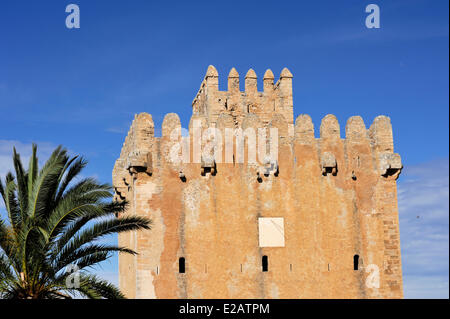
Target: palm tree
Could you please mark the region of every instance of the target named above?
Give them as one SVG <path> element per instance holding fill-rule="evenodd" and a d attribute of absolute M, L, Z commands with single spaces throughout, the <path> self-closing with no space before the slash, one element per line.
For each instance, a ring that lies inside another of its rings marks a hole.
<path fill-rule="evenodd" d="M 134 250 L 113 245 L 102 244 L 97 240 L 111 234 L 142 229 L 150 229 L 151 220 L 136 216 L 118 217 L 125 209 L 128 203 L 111 201 L 112 187 L 106 184 L 101 184 L 92 178 L 79 178 L 75 180 L 87 163 L 83 158 L 77 156 L 73 157 L 68 156 L 67 151 L 61 147 L 56 148 L 40 171 L 36 154 L 37 147 L 33 144 L 28 170 L 24 170 L 19 154 L 13 149 L 13 158 L 15 177 L 11 172 L 7 174 L 5 185 L 0 179 L 0 190 L 8 216 L 7 221 L 0 218 L 0 297 L 32 299 L 45 298 L 71 298 L 75 297 L 94 298 L 125 298 L 121 291 L 113 285 L 89 273 L 88 269 L 109 258 L 114 252 L 135 254 Z M 67 272 L 68 268 L 79 270 L 75 273 Z"/>

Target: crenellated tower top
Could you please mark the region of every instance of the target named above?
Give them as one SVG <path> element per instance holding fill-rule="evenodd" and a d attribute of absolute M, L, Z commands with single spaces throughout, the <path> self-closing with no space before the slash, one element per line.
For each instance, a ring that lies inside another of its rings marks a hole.
<path fill-rule="evenodd" d="M 292 74 L 286 67 L 282 71 L 279 79 L 274 85 L 274 75 L 269 68 L 265 73 L 263 79 L 263 91 L 258 91 L 257 84 L 257 75 L 253 69 L 249 69 L 244 79 L 245 87 L 244 92 L 240 91 L 240 78 L 239 74 L 235 68 L 231 69 L 228 76 L 228 91 L 219 91 L 219 87 L 218 83 L 219 77 L 218 73 L 215 67 L 210 65 L 207 70 L 206 74 L 198 92 L 192 103 L 193 115 L 200 115 L 206 117 L 209 125 L 215 126 L 220 115 L 224 113 L 232 116 L 235 126 L 241 126 L 244 118 L 248 114 L 256 114 L 264 124 L 268 124 L 275 114 L 282 115 L 289 125 L 294 123 L 293 113 Z"/>

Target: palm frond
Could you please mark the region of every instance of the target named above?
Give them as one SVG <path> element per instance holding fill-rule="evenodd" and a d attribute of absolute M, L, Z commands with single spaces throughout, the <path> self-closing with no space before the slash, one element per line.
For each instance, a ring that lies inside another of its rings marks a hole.
<path fill-rule="evenodd" d="M 117 252 L 121 253 L 136 254 L 136 252 L 128 248 L 108 245 L 96 244 L 92 244 L 85 247 L 82 247 L 74 251 L 63 259 L 59 259 L 55 261 L 54 269 L 60 270 L 65 267 L 71 264 L 77 265 L 80 270 L 86 267 L 92 266 L 99 262 L 96 257 L 106 257 L 113 253 Z"/>
<path fill-rule="evenodd" d="M 27 185 L 28 181 L 28 176 L 24 169 L 21 161 L 20 156 L 16 151 L 15 146 L 13 149 L 13 162 L 15 170 L 16 175 L 17 193 L 18 201 L 20 208 L 20 212 L 26 212 L 28 208 L 28 189 Z"/>
<path fill-rule="evenodd" d="M 98 296 L 98 298 L 115 299 L 125 299 L 125 297 L 118 288 L 104 280 L 94 275 L 80 275 L 80 287 L 85 289 L 89 289 L 92 294 Z"/>
<path fill-rule="evenodd" d="M 16 195 L 16 191 L 17 187 L 15 182 L 14 177 L 10 171 L 6 176 L 6 186 L 3 192 L 2 196 L 3 196 L 6 208 L 8 214 L 9 220 L 13 228 L 17 228 L 21 224 L 22 216 L 19 204 Z"/>
<path fill-rule="evenodd" d="M 124 232 L 141 229 L 150 229 L 151 221 L 146 218 L 138 216 L 126 216 L 128 217 L 116 218 L 97 222 L 96 224 L 82 231 L 71 240 L 61 251 L 58 258 L 63 259 L 67 258 L 74 250 L 78 249 L 84 245 L 110 234 Z"/>
<path fill-rule="evenodd" d="M 37 145 L 33 143 L 32 146 L 32 154 L 29 161 L 28 172 L 28 181 L 27 185 L 28 189 L 27 190 L 27 194 L 29 194 L 32 192 L 33 186 L 37 176 L 38 176 L 38 159 L 36 154 L 37 152 Z"/>
<path fill-rule="evenodd" d="M 49 160 L 45 164 L 36 179 L 30 194 L 28 215 L 32 217 L 46 217 L 49 212 L 49 203 L 53 198 L 54 193 L 57 187 L 57 180 L 64 166 L 66 158 L 65 150 L 57 148 L 53 153 Z"/>
<path fill-rule="evenodd" d="M 90 177 L 74 182 L 87 163 L 82 157 L 69 157 L 66 150 L 58 146 L 40 170 L 38 166 L 37 147 L 34 143 L 27 171 L 25 171 L 19 154 L 13 148 L 13 159 L 15 174 L 7 173 L 4 184 L 0 178 L 0 194 L 4 202 L 8 216 L 8 223 L 0 218 L 0 298 L 42 298 L 57 299 L 81 296 L 89 298 L 124 298 L 123 294 L 114 286 L 99 278 L 88 274 L 87 270 L 110 258 L 115 253 L 123 253 L 136 254 L 130 248 L 101 244 L 95 241 L 108 235 L 139 229 L 150 229 L 151 221 L 147 218 L 136 216 L 118 218 L 118 213 L 125 211 L 128 205 L 126 201 L 120 203 L 112 201 L 113 189 L 110 185 L 100 183 Z M 77 265 L 81 276 L 80 287 L 68 288 L 65 282 L 68 275 L 64 270 L 68 265 Z"/>
<path fill-rule="evenodd" d="M 84 168 L 87 164 L 87 162 L 83 157 L 79 158 L 76 156 L 74 157 L 68 161 L 63 170 L 64 174 L 65 172 L 64 178 L 60 183 L 57 194 L 55 200 L 57 204 L 61 198 L 66 190 L 68 186 L 76 176 L 80 174 L 80 173 Z M 62 179 L 63 177 L 63 173 L 60 178 Z"/>
<path fill-rule="evenodd" d="M 4 282 L 6 281 L 13 280 L 14 279 L 14 275 L 12 271 L 10 263 L 8 259 L 5 255 L 0 255 L 0 282 Z"/>

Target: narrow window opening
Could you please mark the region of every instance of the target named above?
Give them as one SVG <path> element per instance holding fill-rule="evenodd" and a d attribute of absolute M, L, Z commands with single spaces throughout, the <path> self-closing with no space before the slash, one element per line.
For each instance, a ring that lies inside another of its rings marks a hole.
<path fill-rule="evenodd" d="M 354 270 L 358 270 L 359 268 L 359 255 L 354 255 L 353 261 L 354 269 Z"/>
<path fill-rule="evenodd" d="M 241 272 L 243 272 L 243 268 L 242 264 L 240 264 L 240 268 Z"/>
<path fill-rule="evenodd" d="M 185 259 L 186 258 L 183 257 L 179 258 L 179 273 L 185 273 Z"/>
<path fill-rule="evenodd" d="M 159 267 L 157 265 L 156 269 L 156 273 L 158 276 L 159 272 Z"/>
<path fill-rule="evenodd" d="M 328 271 L 330 271 L 330 264 L 328 264 Z"/>
<path fill-rule="evenodd" d="M 293 264 L 290 264 L 290 269 L 291 273 L 293 268 L 292 265 Z"/>
<path fill-rule="evenodd" d="M 263 272 L 267 272 L 268 270 L 268 257 L 264 255 L 262 258 L 262 270 Z"/>

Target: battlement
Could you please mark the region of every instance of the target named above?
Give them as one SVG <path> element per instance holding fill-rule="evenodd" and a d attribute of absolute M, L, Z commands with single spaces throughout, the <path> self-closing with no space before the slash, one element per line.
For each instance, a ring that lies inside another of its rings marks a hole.
<path fill-rule="evenodd" d="M 292 74 L 286 67 L 282 71 L 279 79 L 274 85 L 274 75 L 270 69 L 265 72 L 263 79 L 263 91 L 258 91 L 257 84 L 257 76 L 253 69 L 250 69 L 245 76 L 245 91 L 241 93 L 239 83 L 240 77 L 236 69 L 232 68 L 229 73 L 228 78 L 228 91 L 219 91 L 219 76 L 217 71 L 214 66 L 210 65 L 207 70 L 206 74 L 198 92 L 192 103 L 193 114 L 206 116 L 208 123 L 216 123 L 220 114 L 225 113 L 231 115 L 236 126 L 239 126 L 246 114 L 257 114 L 261 119 L 263 123 L 267 124 L 274 113 L 282 114 L 287 122 L 293 124 L 293 113 Z"/>
<path fill-rule="evenodd" d="M 333 175 L 337 175 L 337 165 L 342 172 L 345 166 L 349 177 L 355 175 L 355 168 L 351 158 L 360 156 L 354 152 L 360 147 L 368 147 L 374 164 L 373 169 L 386 178 L 397 178 L 402 168 L 400 156 L 394 153 L 391 120 L 386 116 L 377 116 L 368 130 L 361 116 L 354 116 L 348 119 L 345 128 L 345 138 L 341 137 L 339 122 L 334 115 L 328 114 L 322 119 L 320 127 L 320 136 L 316 139 L 314 125 L 310 116 L 306 114 L 299 115 L 294 124 L 288 123 L 282 114 L 274 112 L 266 122 L 256 113 L 244 114 L 240 123 L 236 124 L 235 119 L 227 112 L 221 112 L 215 122 L 209 122 L 206 115 L 194 113 L 191 118 L 188 131 L 190 135 L 182 137 L 181 133 L 182 129 L 178 114 L 170 113 L 165 116 L 162 125 L 162 137 L 155 137 L 152 116 L 146 113 L 136 115 L 123 145 L 121 154 L 114 167 L 113 180 L 117 193 L 121 194 L 129 182 L 129 176 L 141 172 L 153 173 L 154 165 L 163 166 L 174 171 L 179 172 L 203 161 L 208 142 L 214 144 L 208 152 L 215 164 L 237 163 L 246 165 L 250 171 L 256 166 L 264 167 L 267 156 L 276 161 L 281 157 L 295 161 L 293 157 L 286 156 L 286 152 L 290 153 L 296 148 L 309 145 L 311 153 L 316 149 L 320 154 L 316 164 L 324 174 L 328 168 L 333 170 Z M 344 158 L 337 160 L 338 153 L 344 154 Z M 292 166 L 293 162 L 286 165 Z"/>
<path fill-rule="evenodd" d="M 395 154 L 391 121 L 388 116 L 377 116 L 368 129 L 360 115 L 349 118 L 342 134 L 337 117 L 329 113 L 322 119 L 317 138 L 311 116 L 303 114 L 293 119 L 292 74 L 285 68 L 276 84 L 271 70 L 265 71 L 263 92 L 257 90 L 257 77 L 253 69 L 246 72 L 244 93 L 239 90 L 239 75 L 234 68 L 228 73 L 228 91 L 218 91 L 218 71 L 211 65 L 192 104 L 193 109 L 187 133 L 183 134 L 178 114 L 170 113 L 163 118 L 161 137 L 156 137 L 152 116 L 144 112 L 135 116 L 113 170 L 113 182 L 116 201 L 127 200 L 130 204 L 125 213 L 150 217 L 153 221 L 152 230 L 119 235 L 119 245 L 129 247 L 139 252 L 137 256 L 119 256 L 119 284 L 128 297 L 143 298 L 399 298 L 403 296 L 402 286 L 396 181 L 402 169 L 400 154 Z"/>

